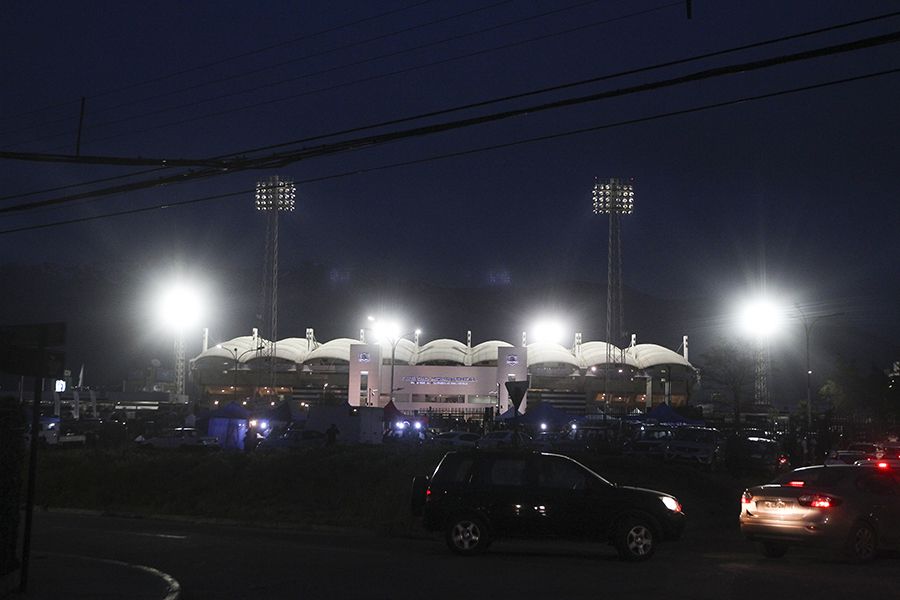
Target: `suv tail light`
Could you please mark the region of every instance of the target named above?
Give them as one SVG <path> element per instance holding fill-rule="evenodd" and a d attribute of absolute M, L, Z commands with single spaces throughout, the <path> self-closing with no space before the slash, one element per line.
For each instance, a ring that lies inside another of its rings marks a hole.
<path fill-rule="evenodd" d="M 803 495 L 798 498 L 798 503 L 802 506 L 817 508 L 830 508 L 840 504 L 840 500 L 823 494 L 810 494 L 806 495 Z"/>

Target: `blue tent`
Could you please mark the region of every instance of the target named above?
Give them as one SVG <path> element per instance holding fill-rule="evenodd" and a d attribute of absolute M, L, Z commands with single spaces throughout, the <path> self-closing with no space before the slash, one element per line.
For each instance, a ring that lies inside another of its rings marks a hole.
<path fill-rule="evenodd" d="M 244 450 L 244 437 L 248 428 L 249 413 L 245 408 L 233 402 L 223 407 L 212 411 L 208 415 L 208 427 L 207 434 L 218 438 L 220 445 L 223 449 L 233 449 Z"/>
<path fill-rule="evenodd" d="M 660 423 L 698 425 L 703 425 L 705 421 L 686 418 L 678 413 L 667 404 L 658 404 L 649 410 L 646 414 L 646 419 L 650 420 L 654 420 Z"/>
<path fill-rule="evenodd" d="M 514 406 L 510 406 L 507 410 L 496 416 L 497 420 L 505 421 L 517 418 L 523 416 L 519 413 L 518 413 Z"/>
<path fill-rule="evenodd" d="M 521 422 L 534 426 L 537 426 L 542 423 L 553 424 L 558 425 L 567 423 L 572 419 L 572 415 L 547 403 L 543 402 L 527 408 L 525 414 L 521 416 Z"/>

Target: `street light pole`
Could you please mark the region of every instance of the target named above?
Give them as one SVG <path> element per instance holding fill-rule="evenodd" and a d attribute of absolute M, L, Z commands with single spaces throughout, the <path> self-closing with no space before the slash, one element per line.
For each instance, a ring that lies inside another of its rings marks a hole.
<path fill-rule="evenodd" d="M 806 352 L 806 361 L 807 381 L 806 385 L 807 431 L 808 435 L 812 428 L 811 393 L 811 374 L 810 341 L 812 329 L 818 321 L 828 318 L 843 315 L 843 312 L 837 312 L 819 316 L 810 320 L 798 304 L 795 308 L 799 314 L 805 330 Z"/>

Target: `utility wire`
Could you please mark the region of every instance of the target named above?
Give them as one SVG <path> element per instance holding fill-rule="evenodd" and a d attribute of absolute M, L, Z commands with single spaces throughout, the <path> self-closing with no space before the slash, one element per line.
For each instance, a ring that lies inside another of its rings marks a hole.
<path fill-rule="evenodd" d="M 483 106 L 543 93 L 550 92 L 638 73 L 723 55 L 735 52 L 832 31 L 899 16 L 900 12 L 893 12 L 864 19 L 817 29 L 722 50 L 644 67 L 551 87 L 440 110 L 391 120 L 375 124 L 367 125 L 297 141 L 286 142 L 243 151 L 244 154 L 287 146 L 299 143 L 381 127 Z M 0 197 L 0 201 L 36 195 L 120 179 L 147 174 L 161 170 L 157 168 L 133 173 L 24 193 Z M 232 154 L 216 158 L 225 158 L 236 154 Z"/>
<path fill-rule="evenodd" d="M 256 55 L 273 49 L 293 44 L 319 36 L 402 12 L 435 2 L 437 0 L 424 0 L 414 4 L 398 8 L 360 19 L 307 34 L 242 53 L 220 59 L 123 86 L 102 91 L 86 98 L 90 100 L 180 76 L 250 56 Z M 12 115 L 0 116 L 0 119 L 14 119 L 78 103 L 81 100 L 72 100 Z"/>
<path fill-rule="evenodd" d="M 250 75 L 272 70 L 291 64 L 327 55 L 338 51 L 352 48 L 403 34 L 508 4 L 515 0 L 501 0 L 492 4 L 457 13 L 362 40 L 359 40 L 333 48 L 322 50 L 246 72 L 240 73 L 203 83 L 196 84 L 155 96 L 117 105 L 107 108 L 101 112 L 107 112 L 145 101 L 149 101 L 213 84 L 244 78 Z M 232 92 L 183 104 L 96 124 L 92 128 L 100 128 L 175 110 L 179 110 L 206 102 L 227 98 L 236 95 L 249 93 L 262 88 L 289 82 L 310 76 L 329 72 L 345 67 L 339 66 L 295 78 L 258 86 L 237 92 Z M 69 119 L 63 118 L 12 130 L 0 132 L 0 136 L 25 131 L 38 127 L 65 122 Z M 46 136 L 34 141 L 40 141 L 68 134 L 61 133 L 50 136 Z M 376 57 L 350 64 L 354 66 L 380 58 Z M 400 54 L 417 49 L 416 48 L 397 52 Z M 595 2 L 599 0 L 590 0 L 586 3 Z"/>
<path fill-rule="evenodd" d="M 263 157 L 216 162 L 213 167 L 224 171 L 236 169 L 240 170 L 279 167 L 303 160 L 369 147 L 403 139 L 439 133 L 562 108 L 580 105 L 606 99 L 661 89 L 722 76 L 759 70 L 777 66 L 900 42 L 900 31 L 891 33 L 779 56 L 707 69 L 672 78 L 581 96 L 572 97 L 479 116 L 382 133 L 314 146 Z M 66 162 L 96 164 L 119 164 L 126 159 L 131 164 L 164 166 L 174 160 L 157 158 L 81 157 L 66 154 Z M 180 166 L 210 166 L 208 158 L 193 162 L 189 159 L 176 159 Z M 39 160 L 33 155 L 24 155 L 20 153 L 0 153 L 0 158 L 16 157 L 20 160 Z M 21 210 L 20 206 L 1 208 L 0 213 Z M 61 160 L 59 155 L 51 155 L 54 161 Z"/>
<path fill-rule="evenodd" d="M 642 67 L 549 87 L 542 88 L 521 93 L 419 114 L 300 139 L 260 147 L 220 156 L 214 159 L 232 158 L 257 152 L 273 149 L 379 128 L 489 105 L 608 80 L 688 63 L 797 39 L 900 16 L 899 11 L 868 18 L 752 43 L 721 50 Z M 30 192 L 0 197 L 0 201 L 20 198 L 106 182 L 113 180 L 142 175 L 160 171 L 165 167 L 140 171 L 129 174 L 89 181 Z"/>
<path fill-rule="evenodd" d="M 295 181 L 296 184 L 303 185 L 395 168 L 414 165 L 533 143 L 546 141 L 630 125 L 643 123 L 756 101 L 767 99 L 890 75 L 900 74 L 900 67 L 876 72 L 750 96 L 637 118 L 540 136 L 509 142 L 383 165 L 346 171 L 345 172 Z M 175 202 L 53 222 L 0 230 L 0 235 L 4 235 L 133 214 L 194 204 L 252 193 L 253 189 L 236 191 Z"/>
<path fill-rule="evenodd" d="M 139 129 L 134 129 L 91 139 L 95 143 L 166 128 L 252 109 L 267 105 L 334 90 L 427 68 L 516 46 L 572 33 L 581 30 L 647 14 L 680 5 L 680 1 L 612 18 L 581 25 L 575 28 L 530 38 L 509 44 L 382 74 L 362 78 L 343 83 L 213 112 Z M 588 0 L 582 3 L 447 38 L 333 67 L 319 70 L 234 92 L 230 92 L 189 102 L 95 124 L 90 127 L 92 131 L 135 120 L 181 110 L 193 108 L 200 104 L 256 92 L 263 88 L 278 86 L 356 66 L 417 51 L 434 46 L 495 30 L 597 2 L 599 0 Z M 380 36 L 284 62 L 254 71 L 259 72 L 376 40 L 388 36 Z M 62 132 L 31 139 L 28 143 L 40 142 L 54 139 L 70 134 Z M 213 84 L 244 76 L 245 73 L 217 80 Z M 26 128 L 0 134 L 21 132 L 37 126 L 30 126 Z M 3 147 L 10 148 L 27 142 L 18 142 Z M 69 119 L 60 119 L 49 124 L 65 122 Z"/>

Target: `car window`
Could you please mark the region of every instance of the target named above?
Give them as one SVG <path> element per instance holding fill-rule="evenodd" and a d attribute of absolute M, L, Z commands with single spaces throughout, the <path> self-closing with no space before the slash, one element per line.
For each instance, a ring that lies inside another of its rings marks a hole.
<path fill-rule="evenodd" d="M 455 483 L 459 483 L 467 481 L 474 461 L 473 457 L 457 454 L 447 454 L 438 466 L 432 478 L 433 482 L 438 484 Z"/>
<path fill-rule="evenodd" d="M 800 469 L 784 474 L 776 479 L 774 483 L 784 484 L 790 482 L 802 481 L 806 485 L 816 484 L 819 485 L 832 485 L 836 484 L 845 478 L 847 474 L 847 469 L 839 467 L 824 467 L 822 468 Z"/>
<path fill-rule="evenodd" d="M 525 458 L 498 458 L 483 463 L 478 476 L 478 483 L 497 486 L 524 486 L 526 482 L 526 468 L 527 462 Z"/>
<path fill-rule="evenodd" d="M 564 458 L 553 456 L 538 456 L 538 486 L 547 488 L 573 490 L 581 490 L 587 488 L 587 473 L 575 463 Z"/>

